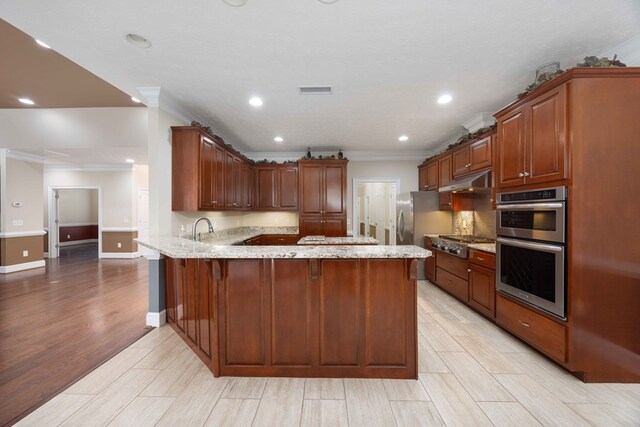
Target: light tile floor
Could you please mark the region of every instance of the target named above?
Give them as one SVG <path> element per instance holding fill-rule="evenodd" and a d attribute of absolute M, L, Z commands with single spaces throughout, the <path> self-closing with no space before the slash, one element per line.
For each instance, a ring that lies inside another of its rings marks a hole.
<path fill-rule="evenodd" d="M 429 426 L 436 425 L 459 426 L 640 426 L 640 384 L 584 384 L 531 349 L 428 282 L 419 282 L 419 380 L 260 378 L 215 378 L 183 341 L 166 325 L 151 332 L 21 421 L 19 426 L 155 426 Z"/>

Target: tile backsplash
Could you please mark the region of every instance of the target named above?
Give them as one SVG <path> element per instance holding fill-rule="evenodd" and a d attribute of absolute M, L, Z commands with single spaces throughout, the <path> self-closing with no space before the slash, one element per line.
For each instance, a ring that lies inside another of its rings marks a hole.
<path fill-rule="evenodd" d="M 484 194 L 476 194 L 474 198 L 474 211 L 454 211 L 452 217 L 453 233 L 464 235 L 473 235 L 491 238 L 496 238 L 496 211 L 491 209 L 491 197 L 489 193 Z"/>

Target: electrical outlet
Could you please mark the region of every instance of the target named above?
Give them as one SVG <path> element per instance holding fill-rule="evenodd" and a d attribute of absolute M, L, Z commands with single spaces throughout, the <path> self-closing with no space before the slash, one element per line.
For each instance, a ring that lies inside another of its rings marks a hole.
<path fill-rule="evenodd" d="M 13 226 L 22 226 L 24 225 L 24 221 L 22 220 L 13 220 L 12 222 Z"/>
<path fill-rule="evenodd" d="M 122 246 L 122 245 L 119 241 L 117 244 L 118 249 L 119 248 L 123 247 Z"/>
<path fill-rule="evenodd" d="M 29 255 L 29 254 L 28 250 L 24 250 L 23 253 L 23 257 L 28 257 Z"/>
<path fill-rule="evenodd" d="M 71 235 L 67 235 L 67 239 L 70 239 L 71 237 Z"/>

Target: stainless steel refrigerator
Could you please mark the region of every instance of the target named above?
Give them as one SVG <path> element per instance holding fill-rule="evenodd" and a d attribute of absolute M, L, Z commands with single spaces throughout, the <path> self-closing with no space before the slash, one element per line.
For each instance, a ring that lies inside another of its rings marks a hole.
<path fill-rule="evenodd" d="M 439 193 L 436 191 L 424 192 L 426 191 L 416 191 L 402 194 L 397 197 L 396 206 L 396 227 L 397 233 L 396 240 L 396 244 L 401 245 L 415 245 L 420 247 L 424 247 L 424 234 L 452 234 L 452 213 L 449 211 L 440 211 L 439 206 Z M 418 262 L 418 279 L 424 279 L 424 262 Z"/>

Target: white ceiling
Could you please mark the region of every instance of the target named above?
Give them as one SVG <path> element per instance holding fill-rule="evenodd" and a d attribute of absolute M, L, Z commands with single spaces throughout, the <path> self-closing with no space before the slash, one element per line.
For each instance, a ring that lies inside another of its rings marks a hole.
<path fill-rule="evenodd" d="M 212 126 L 229 142 L 247 152 L 302 151 L 309 145 L 315 150 L 341 148 L 350 151 L 378 151 L 419 150 L 425 152 L 462 131 L 460 124 L 480 111 L 494 111 L 509 102 L 534 79 L 536 66 L 557 59 L 566 69 L 586 55 L 600 54 L 640 33 L 640 2 L 636 0 L 548 0 L 542 1 L 520 0 L 401 0 L 340 0 L 332 5 L 313 0 L 249 0 L 245 7 L 231 7 L 219 0 L 187 0 L 170 2 L 117 0 L 102 2 L 50 0 L 30 1 L 0 0 L 0 17 L 29 34 L 45 41 L 60 53 L 133 96 L 138 94 L 135 87 L 159 86 L 196 119 Z M 299 96 L 298 85 L 333 85 L 334 95 Z M 133 48 L 123 37 L 131 31 L 148 37 L 154 45 L 148 49 Z M 444 92 L 452 93 L 454 101 L 445 107 L 435 103 L 438 96 Z M 264 106 L 257 110 L 246 103 L 253 94 L 263 96 Z M 411 138 L 404 145 L 396 140 L 403 133 Z M 284 136 L 283 145 L 272 142 L 275 135 Z"/>

